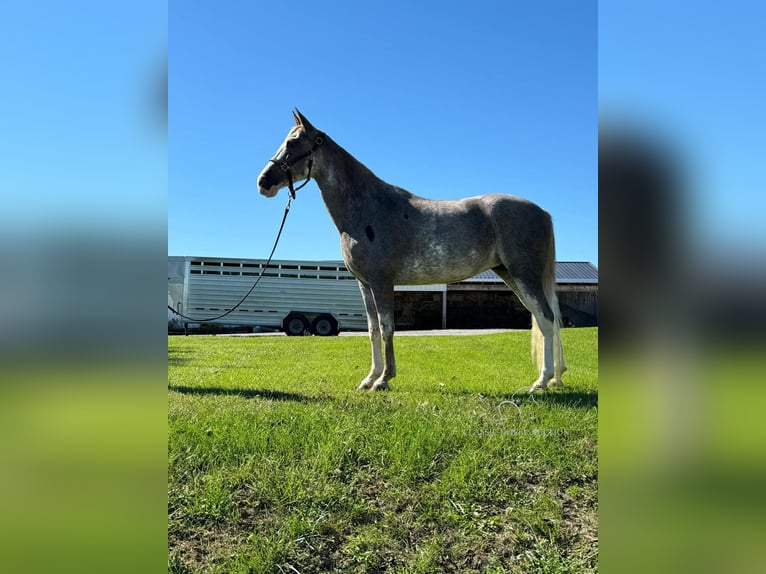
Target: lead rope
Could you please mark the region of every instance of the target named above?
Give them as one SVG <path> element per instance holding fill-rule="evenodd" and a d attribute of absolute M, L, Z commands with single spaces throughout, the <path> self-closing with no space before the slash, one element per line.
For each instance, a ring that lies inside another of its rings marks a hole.
<path fill-rule="evenodd" d="M 256 287 L 261 279 L 264 275 L 267 268 L 271 261 L 277 247 L 279 241 L 290 209 L 294 194 L 291 194 L 286 205 L 282 219 L 274 244 L 267 260 L 263 266 L 261 272 L 248 292 L 237 302 L 235 306 L 224 313 L 214 317 L 203 319 L 192 318 L 179 312 L 167 304 L 167 308 L 175 314 L 185 319 L 195 322 L 207 322 L 219 319 L 226 316 L 234 311 L 243 303 Z"/>

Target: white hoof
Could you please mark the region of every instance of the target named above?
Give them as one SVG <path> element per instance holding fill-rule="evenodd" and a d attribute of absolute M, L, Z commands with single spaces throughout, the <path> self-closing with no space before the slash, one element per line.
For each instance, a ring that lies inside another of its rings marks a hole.
<path fill-rule="evenodd" d="M 358 386 L 356 390 L 360 391 L 364 390 L 368 390 L 372 388 L 373 384 L 373 380 L 369 379 L 364 379 Z"/>
<path fill-rule="evenodd" d="M 368 375 L 362 381 L 358 386 L 356 390 L 368 390 L 372 388 L 375 382 L 381 378 L 382 374 L 381 372 L 370 371 Z"/>
<path fill-rule="evenodd" d="M 552 380 L 548 382 L 548 387 L 551 388 L 561 389 L 564 388 L 564 383 L 557 379 L 552 379 Z"/>
<path fill-rule="evenodd" d="M 534 392 L 539 390 L 543 391 L 548 390 L 548 388 L 547 383 L 539 381 L 536 381 L 530 388 L 530 393 L 534 393 Z"/>

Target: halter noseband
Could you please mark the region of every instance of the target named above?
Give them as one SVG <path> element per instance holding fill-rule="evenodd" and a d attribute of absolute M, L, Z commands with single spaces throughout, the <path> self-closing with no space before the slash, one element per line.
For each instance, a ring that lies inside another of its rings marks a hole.
<path fill-rule="evenodd" d="M 290 163 L 286 162 L 290 158 L 289 153 L 283 162 L 275 159 L 269 159 L 270 162 L 278 165 L 287 176 L 288 180 L 288 186 L 291 198 L 295 200 L 295 192 L 303 187 L 310 181 L 313 162 L 313 154 L 324 142 L 324 134 L 320 133 L 314 140 L 314 144 L 310 150 L 292 159 Z M 305 181 L 297 187 L 294 187 L 292 167 L 307 156 L 309 157 L 308 166 L 308 173 Z"/>

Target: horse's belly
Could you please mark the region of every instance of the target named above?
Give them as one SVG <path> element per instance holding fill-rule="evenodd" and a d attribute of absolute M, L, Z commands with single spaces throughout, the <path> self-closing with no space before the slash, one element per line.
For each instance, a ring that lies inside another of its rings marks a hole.
<path fill-rule="evenodd" d="M 499 265 L 501 261 L 492 253 L 483 253 L 478 250 L 462 250 L 458 253 L 444 246 L 435 245 L 422 252 L 404 259 L 396 274 L 395 285 L 420 285 L 456 282 L 473 276 L 481 272 Z"/>

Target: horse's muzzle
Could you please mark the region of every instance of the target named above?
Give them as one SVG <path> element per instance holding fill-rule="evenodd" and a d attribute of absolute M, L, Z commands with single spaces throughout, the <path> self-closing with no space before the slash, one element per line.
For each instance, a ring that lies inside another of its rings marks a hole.
<path fill-rule="evenodd" d="M 266 197 L 271 198 L 275 196 L 279 190 L 279 186 L 274 184 L 270 179 L 266 173 L 262 173 L 257 180 L 258 190 L 260 194 Z"/>

